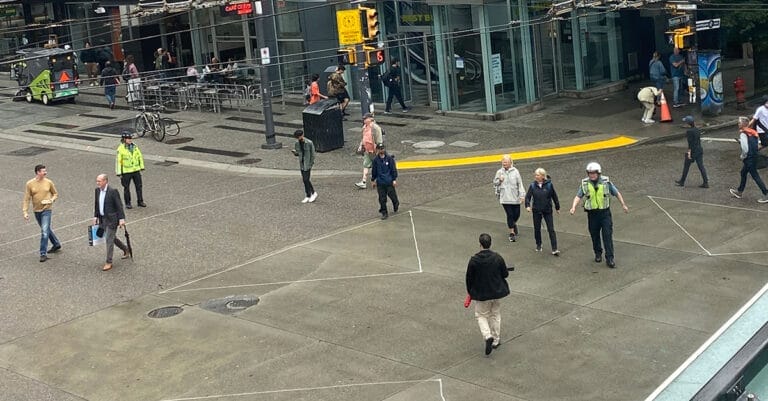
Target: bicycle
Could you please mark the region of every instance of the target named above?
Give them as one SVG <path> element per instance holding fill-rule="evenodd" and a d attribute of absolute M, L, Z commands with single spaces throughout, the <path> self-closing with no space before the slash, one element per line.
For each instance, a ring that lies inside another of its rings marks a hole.
<path fill-rule="evenodd" d="M 134 119 L 134 129 L 139 137 L 143 137 L 147 132 L 151 132 L 153 138 L 159 142 L 162 142 L 166 134 L 166 125 L 163 118 L 160 115 L 160 111 L 165 110 L 165 106 L 159 104 L 155 104 L 150 106 L 143 105 L 136 108 L 141 111 Z"/>
<path fill-rule="evenodd" d="M 180 128 L 179 123 L 175 120 L 171 118 L 163 117 L 161 120 L 163 124 L 165 129 L 166 135 L 171 136 L 177 136 L 180 132 Z"/>

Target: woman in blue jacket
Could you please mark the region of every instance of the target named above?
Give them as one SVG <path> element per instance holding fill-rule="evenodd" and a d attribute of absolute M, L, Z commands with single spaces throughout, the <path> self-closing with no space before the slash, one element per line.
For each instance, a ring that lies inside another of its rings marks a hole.
<path fill-rule="evenodd" d="M 560 205 L 558 197 L 553 185 L 546 171 L 542 168 L 535 169 L 535 179 L 530 185 L 526 193 L 525 202 L 526 211 L 533 213 L 534 234 L 536 243 L 536 252 L 542 252 L 541 223 L 543 219 L 546 223 L 551 245 L 552 255 L 559 256 L 556 234 L 554 229 L 552 204 L 554 204 L 555 212 L 560 213 Z"/>

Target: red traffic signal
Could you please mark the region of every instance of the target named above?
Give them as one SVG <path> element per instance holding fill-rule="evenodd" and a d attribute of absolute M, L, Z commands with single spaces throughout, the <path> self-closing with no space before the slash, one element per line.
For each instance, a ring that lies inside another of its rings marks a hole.
<path fill-rule="evenodd" d="M 369 67 L 379 65 L 385 63 L 386 59 L 385 54 L 385 49 L 375 48 L 365 46 L 364 49 L 365 53 L 365 57 L 366 67 Z"/>

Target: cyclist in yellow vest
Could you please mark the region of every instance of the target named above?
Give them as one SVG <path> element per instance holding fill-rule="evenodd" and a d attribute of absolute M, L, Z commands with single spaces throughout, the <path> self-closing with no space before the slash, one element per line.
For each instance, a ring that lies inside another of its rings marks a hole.
<path fill-rule="evenodd" d="M 143 200 L 141 171 L 145 168 L 142 154 L 138 147 L 132 141 L 132 133 L 126 130 L 121 132 L 121 144 L 117 147 L 116 168 L 116 175 L 121 178 L 121 182 L 124 189 L 124 196 L 125 206 L 128 210 L 132 208 L 131 199 L 130 184 L 133 180 L 136 190 L 137 202 L 138 207 L 147 207 Z"/>
<path fill-rule="evenodd" d="M 588 229 L 592 240 L 596 263 L 602 262 L 603 247 L 601 245 L 601 233 L 602 235 L 602 244 L 605 248 L 605 259 L 608 267 L 615 268 L 614 253 L 612 234 L 612 216 L 610 210 L 610 195 L 617 197 L 620 202 L 625 213 L 629 211 L 627 206 L 621 194 L 608 177 L 601 175 L 601 166 L 595 162 L 590 162 L 586 168 L 588 176 L 582 180 L 569 213 L 573 215 L 579 202 L 584 199 L 583 207 L 588 217 Z"/>

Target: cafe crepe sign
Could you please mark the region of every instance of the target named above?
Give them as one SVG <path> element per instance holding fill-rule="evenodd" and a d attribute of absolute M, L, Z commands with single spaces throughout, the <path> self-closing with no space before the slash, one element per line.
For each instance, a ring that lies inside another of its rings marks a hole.
<path fill-rule="evenodd" d="M 245 2 L 232 2 L 221 6 L 221 10 L 223 15 L 240 15 L 249 14 L 253 13 L 253 9 L 252 4 L 249 0 Z"/>

